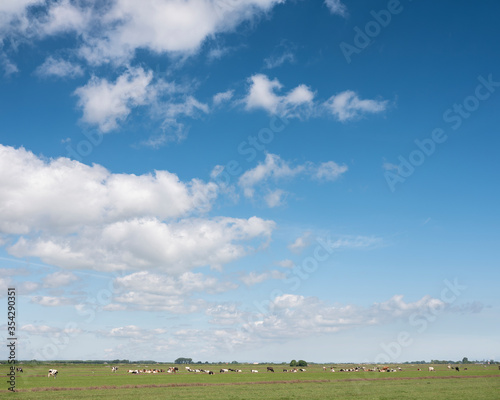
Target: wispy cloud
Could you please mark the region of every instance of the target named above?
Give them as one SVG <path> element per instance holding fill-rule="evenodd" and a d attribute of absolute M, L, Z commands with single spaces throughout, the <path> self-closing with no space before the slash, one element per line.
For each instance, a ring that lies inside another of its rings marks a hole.
<path fill-rule="evenodd" d="M 365 114 L 370 113 L 380 113 L 386 110 L 388 105 L 388 100 L 382 100 L 360 99 L 354 91 L 348 90 L 331 97 L 324 104 L 329 112 L 335 116 L 339 121 L 344 122 L 361 117 Z"/>
<path fill-rule="evenodd" d="M 325 0 L 325 3 L 331 13 L 334 14 L 341 15 L 339 16 L 346 17 L 347 15 L 347 7 L 343 4 L 341 0 Z"/>
<path fill-rule="evenodd" d="M 68 61 L 61 59 L 57 59 L 51 56 L 49 56 L 35 71 L 35 75 L 46 78 L 46 77 L 73 78 L 81 76 L 84 74 L 83 68 L 79 65 L 74 64 Z"/>

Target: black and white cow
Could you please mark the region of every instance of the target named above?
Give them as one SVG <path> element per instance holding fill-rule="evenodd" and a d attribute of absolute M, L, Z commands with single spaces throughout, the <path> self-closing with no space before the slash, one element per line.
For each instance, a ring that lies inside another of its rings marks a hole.
<path fill-rule="evenodd" d="M 54 369 L 49 369 L 48 373 L 48 377 L 52 377 L 56 378 L 58 373 L 58 370 Z"/>
<path fill-rule="evenodd" d="M 267 372 L 273 372 L 274 374 L 274 370 L 273 367 L 267 367 Z"/>

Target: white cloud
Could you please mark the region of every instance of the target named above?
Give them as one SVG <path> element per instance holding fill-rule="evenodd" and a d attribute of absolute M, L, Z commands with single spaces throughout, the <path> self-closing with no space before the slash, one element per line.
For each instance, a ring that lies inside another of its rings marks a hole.
<path fill-rule="evenodd" d="M 248 274 L 240 276 L 240 279 L 245 285 L 250 286 L 263 282 L 270 279 L 285 279 L 287 275 L 282 272 L 275 270 L 271 271 L 267 271 L 259 274 L 253 271 Z"/>
<path fill-rule="evenodd" d="M 325 3 L 328 8 L 332 14 L 337 14 L 341 16 L 346 17 L 347 15 L 347 7 L 343 4 L 341 0 L 325 0 Z"/>
<path fill-rule="evenodd" d="M 213 104 L 216 106 L 222 104 L 220 103 L 228 102 L 233 97 L 234 91 L 232 90 L 226 90 L 228 91 L 217 93 L 217 94 L 213 96 Z"/>
<path fill-rule="evenodd" d="M 139 327 L 135 325 L 128 325 L 114 328 L 108 331 L 101 330 L 96 333 L 100 336 L 114 338 L 127 339 L 131 339 L 135 341 L 144 342 L 150 341 L 154 339 L 158 339 L 159 335 L 164 335 L 167 331 L 166 329 L 160 328 L 147 329 Z"/>
<path fill-rule="evenodd" d="M 280 66 L 287 62 L 293 63 L 295 61 L 295 57 L 293 53 L 289 51 L 285 51 L 285 52 L 279 55 L 274 55 L 269 57 L 264 60 L 264 68 L 268 69 L 272 69 Z"/>
<path fill-rule="evenodd" d="M 371 306 L 366 308 L 353 305 L 329 305 L 314 297 L 308 297 L 291 294 L 284 294 L 275 298 L 269 305 L 269 312 L 244 325 L 245 330 L 250 331 L 254 335 L 264 338 L 296 338 L 334 332 L 366 326 L 392 323 L 408 317 L 414 313 L 423 313 L 438 309 L 442 310 L 449 309 L 441 300 L 426 296 L 415 302 L 405 302 L 402 295 L 396 295 L 384 303 L 375 303 Z"/>
<path fill-rule="evenodd" d="M 284 191 L 280 189 L 275 189 L 277 190 L 270 191 L 266 194 L 265 199 L 266 203 L 268 207 L 272 208 L 283 205 L 285 202 L 285 197 L 287 196 L 287 192 Z"/>
<path fill-rule="evenodd" d="M 45 325 L 39 325 L 28 324 L 20 326 L 20 331 L 24 333 L 28 333 L 34 335 L 46 336 L 53 335 L 59 332 L 59 328 L 52 327 Z"/>
<path fill-rule="evenodd" d="M 394 170 L 399 171 L 399 166 L 395 164 L 387 162 L 385 162 L 382 164 L 382 168 L 387 171 Z"/>
<path fill-rule="evenodd" d="M 273 114 L 277 114 L 292 117 L 299 117 L 305 114 L 308 114 L 313 104 L 314 94 L 307 86 L 302 84 L 298 86 L 285 95 L 279 95 L 275 92 L 282 88 L 282 84 L 276 79 L 270 80 L 266 75 L 258 74 L 249 78 L 250 86 L 248 94 L 244 100 L 245 106 L 247 110 L 258 109 L 263 109 Z"/>
<path fill-rule="evenodd" d="M 275 181 L 281 179 L 292 178 L 300 174 L 306 174 L 315 179 L 334 181 L 347 171 L 347 166 L 338 164 L 332 161 L 322 163 L 318 166 L 310 162 L 293 167 L 278 155 L 267 153 L 264 162 L 259 162 L 255 168 L 245 171 L 240 177 L 237 184 L 242 188 L 245 196 L 249 198 L 254 197 L 256 186 L 260 185 L 271 179 Z M 284 204 L 284 200 L 288 193 L 280 189 L 268 190 L 264 198 L 269 207 L 275 207 Z"/>
<path fill-rule="evenodd" d="M 276 79 L 270 80 L 265 74 L 257 74 L 250 77 L 248 80 L 250 84 L 248 93 L 242 101 L 245 105 L 246 110 L 263 109 L 270 113 L 291 118 L 307 118 L 313 116 L 321 115 L 325 112 L 332 114 L 340 121 L 344 122 L 361 117 L 365 114 L 370 113 L 379 113 L 385 111 L 388 105 L 388 101 L 382 100 L 360 99 L 354 91 L 347 90 L 331 97 L 321 105 L 314 102 L 315 94 L 308 86 L 301 84 L 285 94 L 278 94 L 284 86 Z"/>
<path fill-rule="evenodd" d="M 349 169 L 346 165 L 339 165 L 333 161 L 329 161 L 319 165 L 318 169 L 314 175 L 317 179 L 322 180 L 333 181 L 337 179 Z"/>
<path fill-rule="evenodd" d="M 324 104 L 329 111 L 341 122 L 345 122 L 353 119 L 358 118 L 367 113 L 379 113 L 386 110 L 388 102 L 385 100 L 381 101 L 375 100 L 361 100 L 355 92 L 350 90 L 347 90 L 331 97 Z"/>
<path fill-rule="evenodd" d="M 310 240 L 311 232 L 305 232 L 302 236 L 298 237 L 293 243 L 288 246 L 289 250 L 295 253 L 301 253 L 304 249 L 310 245 Z"/>
<path fill-rule="evenodd" d="M 102 271 L 155 269 L 177 274 L 198 267 L 209 265 L 213 268 L 220 269 L 222 265 L 245 256 L 250 249 L 239 243 L 269 238 L 275 223 L 254 217 L 247 220 L 223 217 L 210 220 L 204 219 L 190 219 L 168 224 L 155 219 L 137 219 L 115 222 L 102 227 L 90 228 L 82 228 L 78 235 L 45 235 L 36 239 L 21 237 L 8 251 L 16 257 L 32 256 L 41 258 L 45 263 L 65 268 L 97 269 Z"/>
<path fill-rule="evenodd" d="M 151 88 L 148 88 L 151 82 L 153 75 L 151 71 L 146 72 L 142 67 L 131 68 L 117 78 L 116 82 L 112 83 L 102 78 L 93 77 L 86 85 L 75 90 L 75 94 L 79 97 L 78 106 L 82 108 L 83 112 L 82 120 L 92 125 L 97 125 L 102 132 L 106 132 L 118 128 L 118 122 L 124 121 L 130 113 L 132 107 L 143 105 L 147 103 Z"/>
<path fill-rule="evenodd" d="M 63 287 L 68 285 L 78 280 L 78 277 L 72 273 L 67 271 L 60 271 L 50 274 L 43 279 L 43 283 L 44 287 L 53 288 Z"/>
<path fill-rule="evenodd" d="M 209 322 L 213 324 L 220 325 L 234 325 L 244 320 L 245 313 L 238 309 L 237 304 L 218 304 L 216 305 L 210 306 L 206 309 L 205 314 L 213 318 Z"/>
<path fill-rule="evenodd" d="M 303 166 L 292 167 L 277 155 L 267 153 L 266 156 L 265 161 L 260 163 L 254 168 L 246 171 L 239 179 L 239 184 L 244 190 L 245 197 L 252 197 L 254 193 L 254 186 L 272 177 L 273 179 L 293 177 L 301 172 L 306 168 Z"/>
<path fill-rule="evenodd" d="M 278 265 L 284 268 L 292 268 L 296 265 L 295 264 L 292 260 L 288 259 L 285 259 L 278 262 L 277 261 L 277 265 Z"/>
<path fill-rule="evenodd" d="M 115 64 L 126 65 L 134 58 L 136 50 L 144 49 L 157 54 L 186 55 L 194 54 L 206 40 L 212 39 L 219 33 L 232 31 L 244 21 L 251 21 L 286 0 L 184 0 L 146 0 L 139 2 L 128 0 L 116 0 L 109 2 L 59 0 L 47 2 L 43 0 L 3 0 L 0 5 L 0 40 L 5 37 L 19 37 L 30 40 L 71 33 L 78 37 L 81 43 L 77 53 L 90 64 L 97 65 L 111 62 Z M 39 6 L 34 14 L 29 12 L 29 7 L 35 5 Z"/>
<path fill-rule="evenodd" d="M 136 175 L 130 174 L 112 174 L 100 165 L 89 166 L 66 158 L 45 160 L 22 148 L 17 149 L 0 145 L 0 179 L 3 189 L 0 193 L 0 232 L 8 234 L 24 234 L 41 230 L 48 232 L 75 232 L 84 226 L 91 227 L 123 220 L 147 217 L 157 217 L 162 219 L 182 217 L 192 212 L 208 210 L 213 200 L 217 195 L 217 186 L 213 183 L 205 183 L 196 179 L 186 183 L 180 181 L 176 175 L 167 171 L 157 171 L 153 174 Z"/>
<path fill-rule="evenodd" d="M 186 272 L 178 276 L 170 276 L 141 271 L 122 277 L 115 279 L 115 286 L 121 290 L 138 291 L 149 293 L 159 294 L 167 296 L 183 296 L 190 295 L 197 292 L 203 292 L 212 294 L 224 292 L 228 290 L 237 288 L 234 284 L 228 283 L 223 283 L 213 277 L 207 276 L 201 273 Z"/>
<path fill-rule="evenodd" d="M 217 33 L 231 31 L 240 23 L 245 20 L 251 20 L 257 15 L 267 11 L 283 0 L 248 0 L 234 1 L 188 0 L 184 1 L 166 0 L 146 0 L 140 3 L 128 0 L 116 0 L 101 18 L 102 30 L 99 35 L 90 40 L 81 48 L 81 53 L 89 62 L 97 64 L 110 61 L 119 62 L 124 62 L 131 59 L 137 49 L 146 49 L 158 54 L 167 53 L 180 53 L 191 54 L 197 51 L 203 42 Z"/>
<path fill-rule="evenodd" d="M 38 19 L 32 22 L 33 26 L 32 29 L 36 30 L 38 35 L 43 36 L 49 36 L 67 32 L 71 32 L 82 33 L 88 31 L 88 27 L 94 16 L 95 19 L 96 15 L 93 16 L 91 8 L 81 8 L 69 0 L 62 0 L 55 2 L 51 2 L 45 15 L 42 14 Z"/>
<path fill-rule="evenodd" d="M 19 72 L 19 71 L 18 67 L 5 55 L 6 54 L 0 53 L 0 65 L 4 72 L 4 77 L 9 77 L 9 76 Z"/>
<path fill-rule="evenodd" d="M 0 181 L 3 189 L 0 193 L 0 233 L 11 236 L 9 252 L 16 257 L 39 256 L 46 263 L 64 268 L 80 268 L 102 270 L 138 270 L 154 268 L 179 274 L 200 266 L 210 265 L 215 268 L 244 256 L 268 241 L 274 228 L 274 222 L 254 217 L 246 219 L 216 217 L 208 219 L 191 215 L 207 211 L 217 194 L 217 185 L 196 180 L 184 183 L 174 174 L 164 171 L 144 175 L 112 174 L 99 165 L 88 166 L 65 158 L 46 161 L 23 149 L 16 149 L 0 145 Z"/>
<path fill-rule="evenodd" d="M 43 296 L 35 296 L 30 299 L 32 303 L 48 307 L 58 307 L 62 306 L 73 305 L 75 302 L 75 300 L 63 297 Z"/>
<path fill-rule="evenodd" d="M 51 56 L 49 56 L 42 65 L 41 65 L 35 70 L 35 74 L 41 77 L 50 77 L 52 76 L 64 78 L 65 77 L 74 78 L 83 75 L 83 70 L 81 66 L 73 64 L 68 61 L 60 59 L 56 59 Z"/>

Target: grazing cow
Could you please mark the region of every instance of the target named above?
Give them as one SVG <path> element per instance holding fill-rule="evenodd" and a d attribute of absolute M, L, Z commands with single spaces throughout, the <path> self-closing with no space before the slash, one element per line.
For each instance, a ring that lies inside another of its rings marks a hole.
<path fill-rule="evenodd" d="M 220 369 L 220 373 L 225 373 L 230 371 L 227 369 Z"/>
<path fill-rule="evenodd" d="M 48 373 L 48 377 L 49 377 L 53 376 L 52 377 L 56 378 L 57 374 L 58 374 L 58 370 L 54 369 L 49 369 Z"/>
<path fill-rule="evenodd" d="M 428 367 L 428 370 L 431 371 L 435 371 L 434 367 Z"/>
<path fill-rule="evenodd" d="M 214 372 L 212 371 L 208 371 L 206 372 L 210 375 L 214 375 Z"/>
<path fill-rule="evenodd" d="M 267 372 L 273 372 L 274 374 L 274 370 L 273 367 L 267 367 Z"/>
<path fill-rule="evenodd" d="M 258 370 L 251 370 L 251 373 L 258 373 Z"/>
<path fill-rule="evenodd" d="M 139 374 L 139 370 L 128 370 L 128 373 L 137 374 Z"/>
<path fill-rule="evenodd" d="M 288 370 L 287 369 L 283 369 L 283 372 L 288 372 Z"/>
<path fill-rule="evenodd" d="M 302 369 L 301 367 L 300 371 L 302 372 L 306 372 L 306 369 Z"/>
<path fill-rule="evenodd" d="M 455 371 L 460 371 L 459 367 L 454 368 L 457 370 Z"/>
<path fill-rule="evenodd" d="M 111 370 L 113 372 L 117 372 L 118 368 L 118 367 L 113 366 Z"/>
<path fill-rule="evenodd" d="M 16 368 L 16 370 L 17 371 L 22 373 L 23 371 L 24 370 L 20 367 Z"/>
<path fill-rule="evenodd" d="M 335 372 L 335 369 L 333 368 L 331 368 L 331 372 Z"/>

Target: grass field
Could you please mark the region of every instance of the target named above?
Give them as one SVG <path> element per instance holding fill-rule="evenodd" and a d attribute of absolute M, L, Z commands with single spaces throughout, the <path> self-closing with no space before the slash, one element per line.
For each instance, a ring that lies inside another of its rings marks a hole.
<path fill-rule="evenodd" d="M 419 366 L 401 365 L 402 371 L 389 373 L 371 372 L 338 372 L 342 368 L 352 368 L 353 366 L 335 365 L 336 372 L 324 371 L 321 364 L 307 367 L 305 372 L 289 373 L 282 372 L 287 366 L 273 365 L 275 373 L 266 372 L 267 365 L 230 365 L 229 368 L 242 369 L 242 373 L 219 373 L 220 368 L 228 368 L 228 365 L 190 366 L 214 370 L 214 375 L 188 372 L 181 365 L 177 374 L 158 373 L 133 375 L 126 372 L 130 369 L 155 368 L 167 369 L 169 365 L 119 365 L 118 373 L 112 373 L 110 365 L 94 364 L 60 364 L 32 366 L 24 364 L 24 372 L 16 374 L 16 393 L 8 392 L 7 373 L 9 368 L 5 365 L 0 366 L 0 374 L 3 378 L 3 386 L 0 390 L 0 398 L 33 399 L 164 399 L 168 398 L 183 399 L 282 399 L 374 399 L 378 400 L 425 399 L 451 399 L 456 400 L 485 399 L 500 400 L 500 371 L 497 366 L 467 365 L 467 371 L 460 365 L 460 371 L 451 370 L 445 365 L 434 365 L 435 372 L 428 371 L 428 365 Z M 48 368 L 59 369 L 57 378 L 47 378 Z M 257 369 L 259 373 L 250 373 L 251 369 Z"/>

